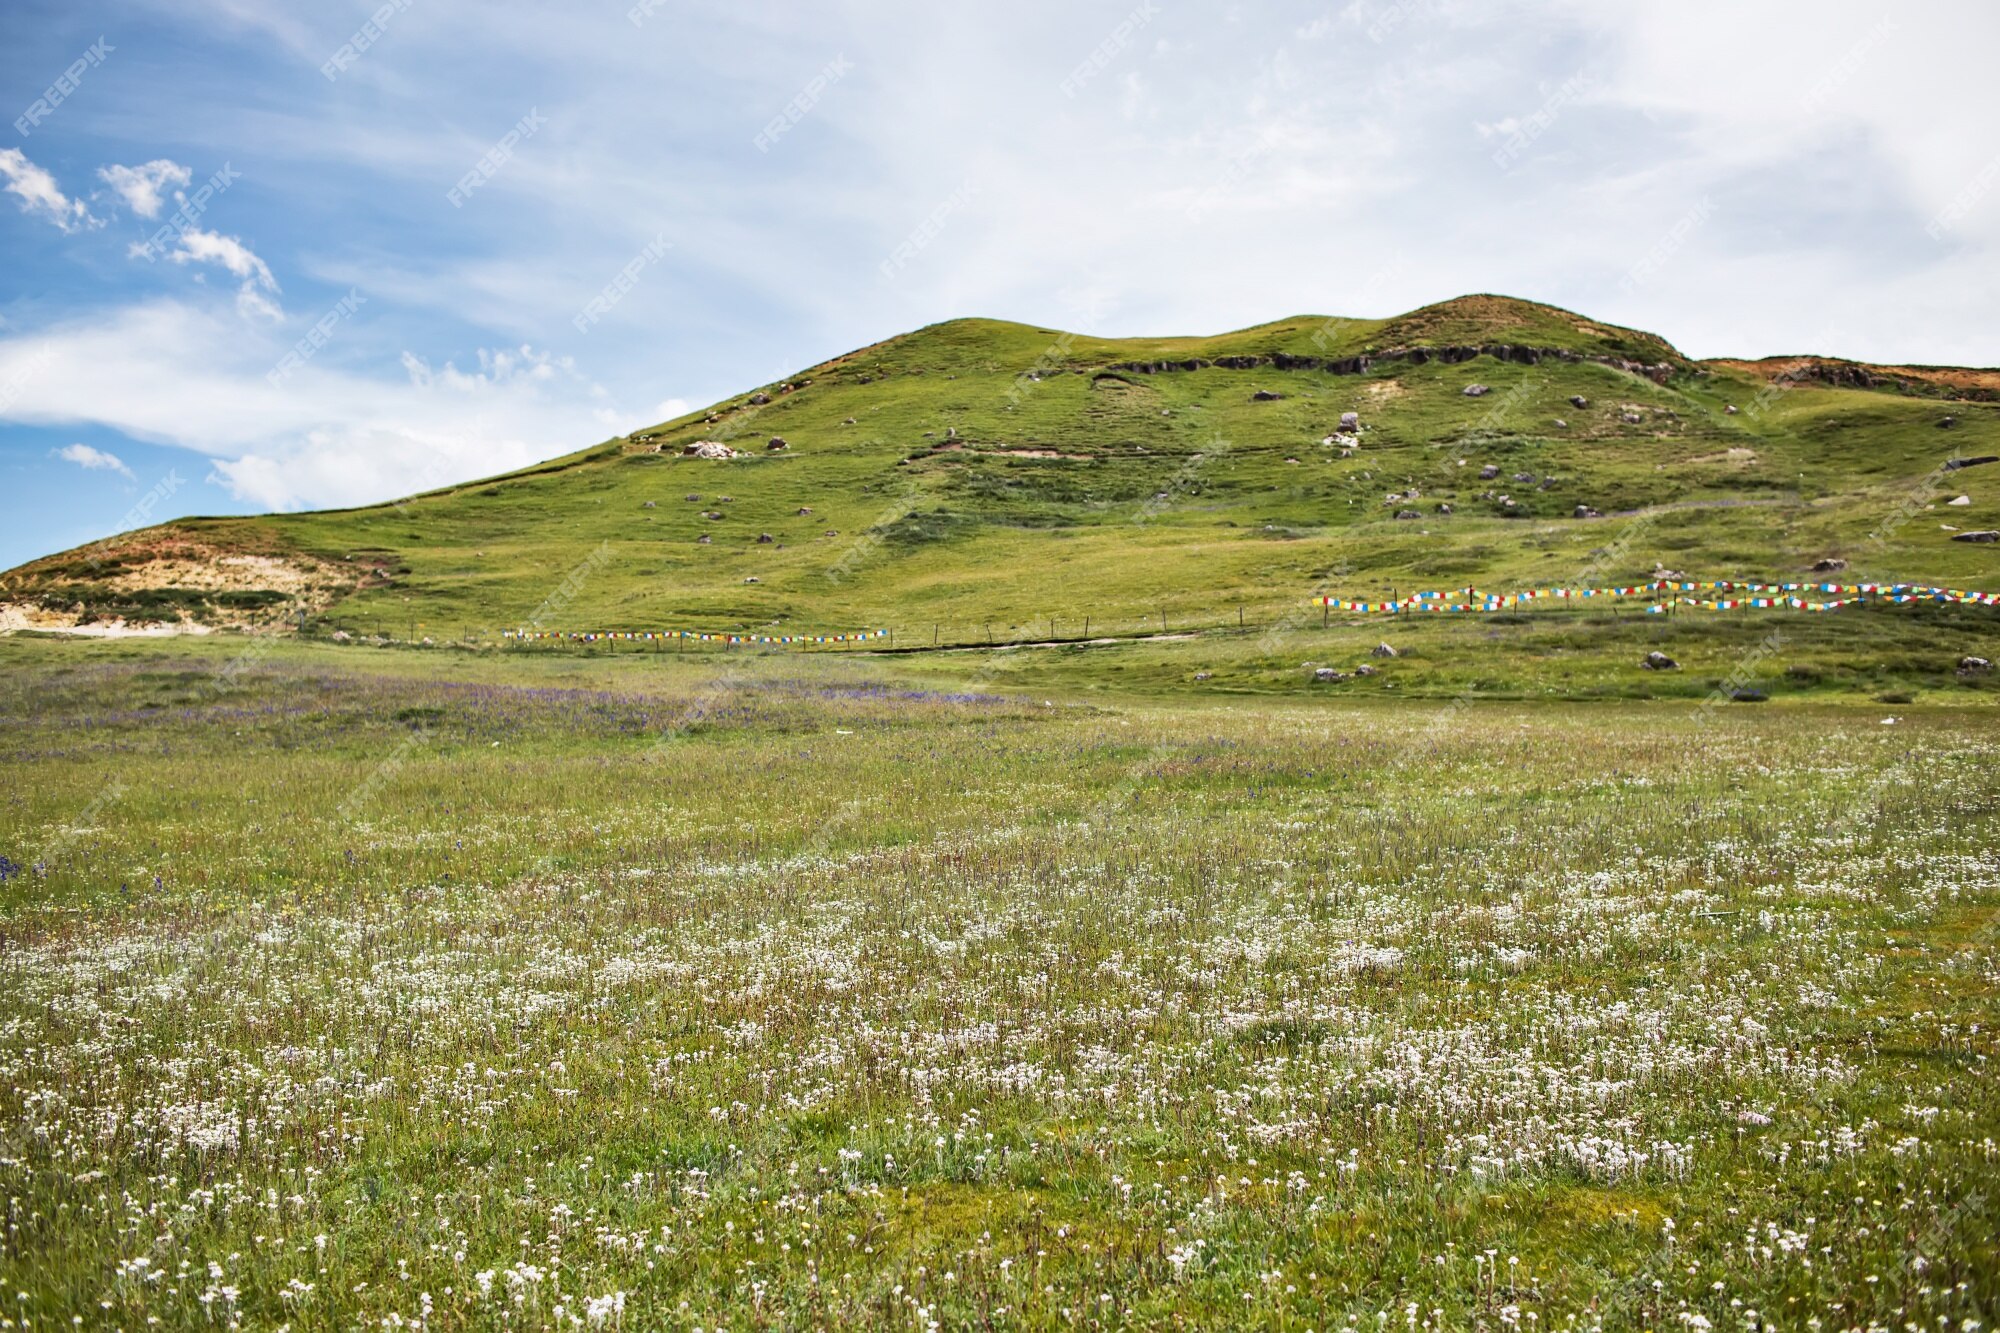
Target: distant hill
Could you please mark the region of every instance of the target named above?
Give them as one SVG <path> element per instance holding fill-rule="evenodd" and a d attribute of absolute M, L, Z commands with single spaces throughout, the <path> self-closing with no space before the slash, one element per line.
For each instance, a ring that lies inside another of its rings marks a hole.
<path fill-rule="evenodd" d="M 1382 320 L 1300 316 L 1217 336 L 1108 340 L 981 318 L 953 320 L 874 344 L 690 415 L 529 468 L 387 504 L 340 511 L 177 521 L 29 563 L 0 577 L 0 629 L 112 623 L 283 624 L 300 611 L 358 632 L 498 630 L 538 619 L 545 627 L 810 632 L 865 626 L 1045 622 L 1295 608 L 1314 592 L 1643 580 L 1661 565 L 1699 577 L 1797 577 L 1823 559 L 1846 560 L 1848 577 L 2000 585 L 2000 547 L 1952 541 L 1958 531 L 2000 527 L 2000 465 L 1947 466 L 2000 453 L 2000 371 L 1878 366 L 1819 356 L 1692 362 L 1661 338 L 1530 301 L 1479 294 Z"/>

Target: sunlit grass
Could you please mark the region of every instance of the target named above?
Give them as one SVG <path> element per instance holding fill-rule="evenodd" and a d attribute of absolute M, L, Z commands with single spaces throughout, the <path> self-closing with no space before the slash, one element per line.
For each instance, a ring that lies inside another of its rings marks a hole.
<path fill-rule="evenodd" d="M 860 658 L 475 659 L 287 649 L 217 690 L 214 651 L 16 654 L 0 702 L 0 856 L 0 1197 L 0 1317 L 15 1326 L 224 1327 L 1165 1326 L 1962 1328 L 1999 1296 L 1992 1053 L 2000 867 L 1993 829 L 2000 733 L 1982 708 L 1793 705 L 1714 711 L 1670 701 L 1586 705 L 1014 692 L 983 672 Z"/>

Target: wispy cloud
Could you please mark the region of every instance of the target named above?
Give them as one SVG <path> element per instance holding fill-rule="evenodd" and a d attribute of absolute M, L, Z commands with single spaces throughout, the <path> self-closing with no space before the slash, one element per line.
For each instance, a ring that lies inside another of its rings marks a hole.
<path fill-rule="evenodd" d="M 136 480 L 135 474 L 122 460 L 112 453 L 98 449 L 85 443 L 76 442 L 51 451 L 51 455 L 79 466 L 87 470 L 115 472 L 129 479 Z"/>
<path fill-rule="evenodd" d="M 180 233 L 173 248 L 165 256 L 176 264 L 215 264 L 243 280 L 238 295 L 238 308 L 243 314 L 276 321 L 283 314 L 275 299 L 279 287 L 268 265 L 238 238 L 196 228 L 188 228 Z"/>
<path fill-rule="evenodd" d="M 164 202 L 164 191 L 170 187 L 189 185 L 192 170 L 163 157 L 137 166 L 109 165 L 99 168 L 97 174 L 135 215 L 144 218 L 158 217 Z"/>
<path fill-rule="evenodd" d="M 316 358 L 273 385 L 266 372 L 290 340 L 231 318 L 227 309 L 178 301 L 156 301 L 46 330 L 34 338 L 0 338 L 0 383 L 20 365 L 34 365 L 0 419 L 42 425 L 93 423 L 136 439 L 186 448 L 209 456 L 214 478 L 242 501 L 272 509 L 388 500 L 417 487 L 496 473 L 574 448 L 594 431 L 602 439 L 660 419 L 620 409 L 566 357 L 533 346 L 478 351 L 467 366 L 404 352 L 391 372 L 333 367 Z M 64 452 L 65 459 L 88 467 L 82 456 Z"/>
<path fill-rule="evenodd" d="M 20 149 L 0 149 L 0 176 L 5 178 L 5 192 L 16 196 L 24 213 L 45 219 L 67 233 L 98 224 L 83 201 L 67 197 L 52 174 L 28 159 Z"/>

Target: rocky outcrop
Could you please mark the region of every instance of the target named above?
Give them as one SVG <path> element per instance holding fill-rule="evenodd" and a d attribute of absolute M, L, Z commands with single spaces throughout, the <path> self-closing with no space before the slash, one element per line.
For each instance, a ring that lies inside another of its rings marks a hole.
<path fill-rule="evenodd" d="M 1649 364 L 1616 357 L 1587 355 L 1567 349 L 1509 344 L 1481 344 L 1432 347 L 1400 347 L 1338 358 L 1278 353 L 1256 356 L 1235 356 L 1119 362 L 1109 365 L 1106 370 L 1136 374 L 1155 374 L 1194 371 L 1212 368 L 1239 370 L 1314 370 L 1340 375 L 1364 373 L 1376 366 L 1391 364 L 1462 364 L 1484 356 L 1510 364 L 1537 365 L 1545 361 L 1600 364 L 1661 383 L 1682 367 L 1672 362 Z"/>

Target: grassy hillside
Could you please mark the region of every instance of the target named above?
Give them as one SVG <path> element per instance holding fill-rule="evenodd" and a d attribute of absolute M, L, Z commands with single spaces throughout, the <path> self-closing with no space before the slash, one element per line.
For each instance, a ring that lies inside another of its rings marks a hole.
<path fill-rule="evenodd" d="M 268 621 L 302 606 L 356 632 L 493 633 L 537 616 L 551 629 L 681 627 L 788 632 L 894 624 L 906 635 L 1018 635 L 1033 628 L 1113 628 L 1284 615 L 1315 592 L 1638 580 L 1662 565 L 1700 577 L 1798 576 L 1823 556 L 1849 560 L 1849 577 L 1994 584 L 2000 548 L 1951 542 L 1951 530 L 2000 526 L 1999 467 L 1939 475 L 1947 458 L 2000 453 L 2000 404 L 1940 399 L 1977 393 L 1974 374 L 1904 370 L 1899 380 L 1799 372 L 1804 362 L 1689 362 L 1659 338 L 1526 301 L 1472 296 L 1385 321 L 1299 317 L 1215 337 L 1105 340 L 989 320 L 956 320 L 877 344 L 700 412 L 516 473 L 362 510 L 182 521 L 25 566 L 4 577 L 15 624 L 47 619 Z M 1360 413 L 1358 448 L 1325 442 L 1348 410 Z M 698 440 L 739 450 L 727 461 L 685 456 Z"/>

